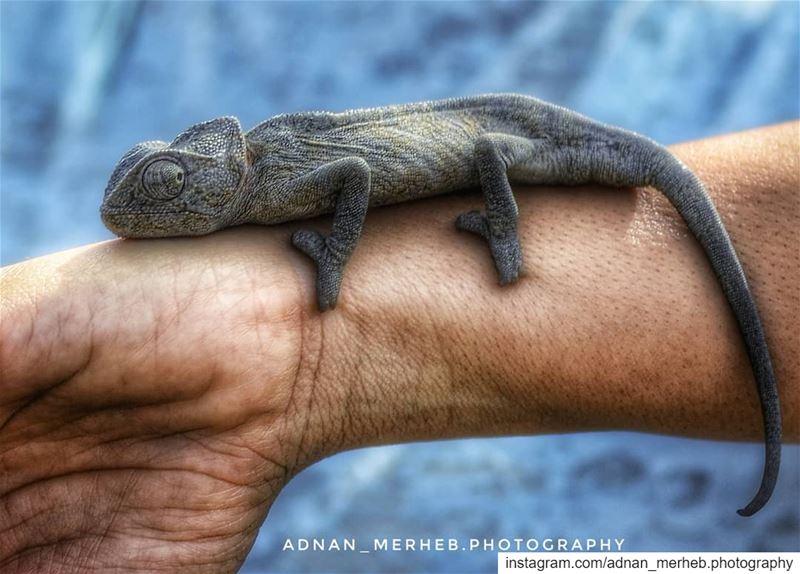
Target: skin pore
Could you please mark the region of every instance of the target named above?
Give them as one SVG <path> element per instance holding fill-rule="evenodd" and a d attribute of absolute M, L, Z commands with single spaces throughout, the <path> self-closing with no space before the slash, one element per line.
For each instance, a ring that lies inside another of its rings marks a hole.
<path fill-rule="evenodd" d="M 343 449 L 422 439 L 618 429 L 759 442 L 762 422 L 752 375 L 738 329 L 706 259 L 668 202 L 654 190 L 619 190 L 587 186 L 576 188 L 516 188 L 525 271 L 520 282 L 500 288 L 485 243 L 454 228 L 455 216 L 483 202 L 477 193 L 422 200 L 370 211 L 359 247 L 349 262 L 336 311 L 319 314 L 314 303 L 314 265 L 289 246 L 290 232 L 309 223 L 237 228 L 199 238 L 109 241 L 35 259 L 3 268 L 0 333 L 0 571 L 233 571 L 241 564 L 272 501 L 291 476 L 323 457 Z M 799 335 L 800 123 L 796 122 L 672 147 L 673 151 L 705 182 L 737 249 L 761 313 L 779 381 L 786 441 L 800 438 L 800 352 Z M 322 232 L 328 221 L 311 221 Z"/>

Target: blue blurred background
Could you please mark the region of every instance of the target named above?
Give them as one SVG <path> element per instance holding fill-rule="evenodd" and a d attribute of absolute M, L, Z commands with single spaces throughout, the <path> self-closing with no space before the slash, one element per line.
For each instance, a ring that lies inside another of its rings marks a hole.
<path fill-rule="evenodd" d="M 799 87 L 800 6 L 797 2 L 719 3 L 345 2 L 218 3 L 205 2 L 4 2 L 0 5 L 1 153 L 0 255 L 2 264 L 109 237 L 96 213 L 108 175 L 121 154 L 136 142 L 152 139 L 168 140 L 190 124 L 221 115 L 238 115 L 246 129 L 273 114 L 310 109 L 342 109 L 496 91 L 518 91 L 562 104 L 606 122 L 639 131 L 666 144 L 798 118 Z M 762 447 L 621 433 L 458 441 L 367 449 L 335 456 L 301 473 L 278 498 L 245 566 L 244 572 L 483 571 L 495 569 L 495 553 L 358 553 L 281 552 L 285 538 L 355 537 L 369 543 L 373 537 L 483 537 L 494 538 L 601 537 L 624 538 L 626 550 L 800 550 L 800 451 L 790 446 L 776 498 L 761 514 L 746 521 L 733 512 L 752 492 L 760 475 Z"/>

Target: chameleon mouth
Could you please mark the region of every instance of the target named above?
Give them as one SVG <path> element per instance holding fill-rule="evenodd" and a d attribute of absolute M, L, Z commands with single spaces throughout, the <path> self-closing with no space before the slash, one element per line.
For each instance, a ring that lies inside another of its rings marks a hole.
<path fill-rule="evenodd" d="M 137 217 L 141 215 L 160 215 L 177 214 L 180 213 L 173 210 L 162 209 L 160 210 L 132 211 L 128 208 L 113 208 L 103 207 L 101 210 L 101 215 L 107 215 L 115 217 Z"/>
<path fill-rule="evenodd" d="M 212 218 L 207 215 L 191 212 L 180 212 L 164 210 L 138 211 L 134 212 L 118 208 L 105 208 L 100 211 L 103 223 L 111 232 L 120 237 L 131 238 L 151 238 L 202 235 L 212 232 L 215 228 Z"/>

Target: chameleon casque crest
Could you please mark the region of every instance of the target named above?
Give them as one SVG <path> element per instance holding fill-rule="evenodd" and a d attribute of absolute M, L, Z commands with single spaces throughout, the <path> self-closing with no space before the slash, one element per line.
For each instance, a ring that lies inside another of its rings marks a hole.
<path fill-rule="evenodd" d="M 125 154 L 115 168 L 106 189 L 100 213 L 106 226 L 118 236 L 137 238 L 200 235 L 243 223 L 270 224 L 334 213 L 332 230 L 327 236 L 311 230 L 298 230 L 291 242 L 317 264 L 317 300 L 321 311 L 335 307 L 345 266 L 357 244 L 368 208 L 481 186 L 486 210 L 463 213 L 455 220 L 458 228 L 481 236 L 488 244 L 501 284 L 516 282 L 523 263 L 517 232 L 517 208 L 510 183 L 572 185 L 592 183 L 621 187 L 652 186 L 668 198 L 705 252 L 740 327 L 754 374 L 763 413 L 766 449 L 764 472 L 758 494 L 738 513 L 748 517 L 762 508 L 773 492 L 780 464 L 781 422 L 777 385 L 759 314 L 736 253 L 714 205 L 698 178 L 665 148 L 641 135 L 597 122 L 567 109 L 516 93 L 479 96 L 341 112 L 313 112 L 277 115 L 243 134 L 238 120 L 229 116 L 194 125 L 170 143 L 155 141 L 140 143 Z"/>

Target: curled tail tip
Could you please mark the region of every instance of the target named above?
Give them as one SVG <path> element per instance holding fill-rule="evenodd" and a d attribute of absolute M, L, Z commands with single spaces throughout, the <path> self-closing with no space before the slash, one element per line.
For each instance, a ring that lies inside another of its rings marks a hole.
<path fill-rule="evenodd" d="M 773 488 L 771 487 L 766 488 L 762 486 L 752 500 L 743 508 L 737 510 L 737 514 L 744 517 L 749 517 L 760 511 L 766 504 L 772 496 Z"/>
<path fill-rule="evenodd" d="M 743 508 L 737 510 L 737 514 L 744 517 L 749 517 L 760 511 L 767 503 L 770 499 L 773 493 L 777 475 L 777 466 L 773 466 L 772 471 L 767 473 L 763 482 L 757 493 L 749 503 Z"/>
<path fill-rule="evenodd" d="M 737 514 L 743 517 L 749 517 L 753 515 L 763 508 L 765 502 L 757 502 L 754 500 L 745 507 L 737 510 Z"/>
<path fill-rule="evenodd" d="M 753 510 L 752 511 L 748 505 L 747 507 L 739 509 L 736 511 L 739 516 L 745 517 L 749 517 L 753 515 L 754 513 L 758 511 L 758 509 Z"/>

